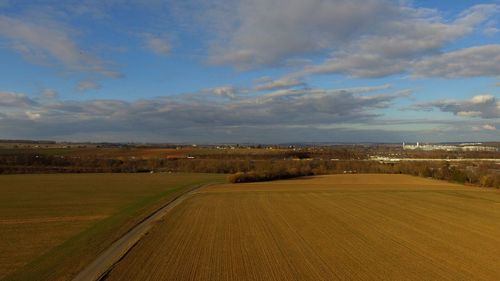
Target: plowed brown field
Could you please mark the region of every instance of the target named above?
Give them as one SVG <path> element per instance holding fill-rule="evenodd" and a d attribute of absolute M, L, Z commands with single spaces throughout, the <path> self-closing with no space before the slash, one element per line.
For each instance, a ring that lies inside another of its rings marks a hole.
<path fill-rule="evenodd" d="M 152 212 L 164 204 L 202 184 L 224 181 L 224 175 L 202 174 L 183 174 L 66 174 L 0 175 L 0 279 L 20 281 L 69 280 L 102 251 Z"/>
<path fill-rule="evenodd" d="M 144 238 L 110 273 L 107 280 L 491 280 L 500 280 L 500 192 L 401 175 L 332 175 L 305 179 L 260 183 L 213 186 L 199 192 L 178 206 Z"/>

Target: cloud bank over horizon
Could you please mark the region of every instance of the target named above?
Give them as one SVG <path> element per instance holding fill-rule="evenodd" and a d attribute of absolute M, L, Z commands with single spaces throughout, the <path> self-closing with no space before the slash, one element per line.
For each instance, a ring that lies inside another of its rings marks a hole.
<path fill-rule="evenodd" d="M 500 135 L 500 39 L 499 26 L 500 6 L 494 1 L 466 5 L 444 0 L 431 6 L 420 5 L 420 1 L 358 0 L 237 0 L 142 1 L 128 0 L 99 1 L 93 0 L 59 2 L 52 0 L 14 2 L 0 1 L 0 58 L 6 62 L 0 73 L 0 138 L 52 139 L 82 141 L 223 142 L 326 142 L 473 141 L 500 141 Z"/>

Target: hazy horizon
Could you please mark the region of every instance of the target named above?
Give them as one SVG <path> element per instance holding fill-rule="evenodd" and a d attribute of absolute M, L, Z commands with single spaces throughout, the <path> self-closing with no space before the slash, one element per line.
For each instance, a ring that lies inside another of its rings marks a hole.
<path fill-rule="evenodd" d="M 0 0 L 0 139 L 37 139 L 65 141 L 177 143 L 289 143 L 325 142 L 367 143 L 500 141 L 500 5 L 498 1 L 399 1 L 379 0 L 357 1 L 335 0 L 212 0 L 146 0 L 28 1 Z"/>

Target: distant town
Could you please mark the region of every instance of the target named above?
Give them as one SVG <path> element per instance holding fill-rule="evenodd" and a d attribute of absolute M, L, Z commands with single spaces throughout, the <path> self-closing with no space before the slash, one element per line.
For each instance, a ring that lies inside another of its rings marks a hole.
<path fill-rule="evenodd" d="M 416 150 L 431 151 L 435 150 L 454 151 L 488 151 L 493 152 L 498 151 L 497 147 L 483 145 L 483 143 L 464 143 L 456 145 L 440 144 L 421 144 L 418 142 L 414 145 L 410 145 L 403 142 L 402 146 L 404 150 Z"/>

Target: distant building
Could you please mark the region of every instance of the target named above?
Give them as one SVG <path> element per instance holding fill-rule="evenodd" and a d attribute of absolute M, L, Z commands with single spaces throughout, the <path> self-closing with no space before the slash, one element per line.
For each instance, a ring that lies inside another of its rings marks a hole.
<path fill-rule="evenodd" d="M 467 145 L 469 146 L 461 146 L 461 149 L 464 151 L 487 151 L 494 152 L 498 150 L 498 149 L 494 147 L 480 146 L 471 146 Z"/>
<path fill-rule="evenodd" d="M 494 152 L 499 150 L 495 147 L 491 147 L 472 144 L 460 145 L 459 146 L 455 145 L 438 145 L 428 144 L 422 145 L 418 142 L 414 145 L 407 145 L 404 141 L 402 146 L 404 150 L 416 150 L 431 151 L 435 150 L 454 151 L 487 151 Z"/>

